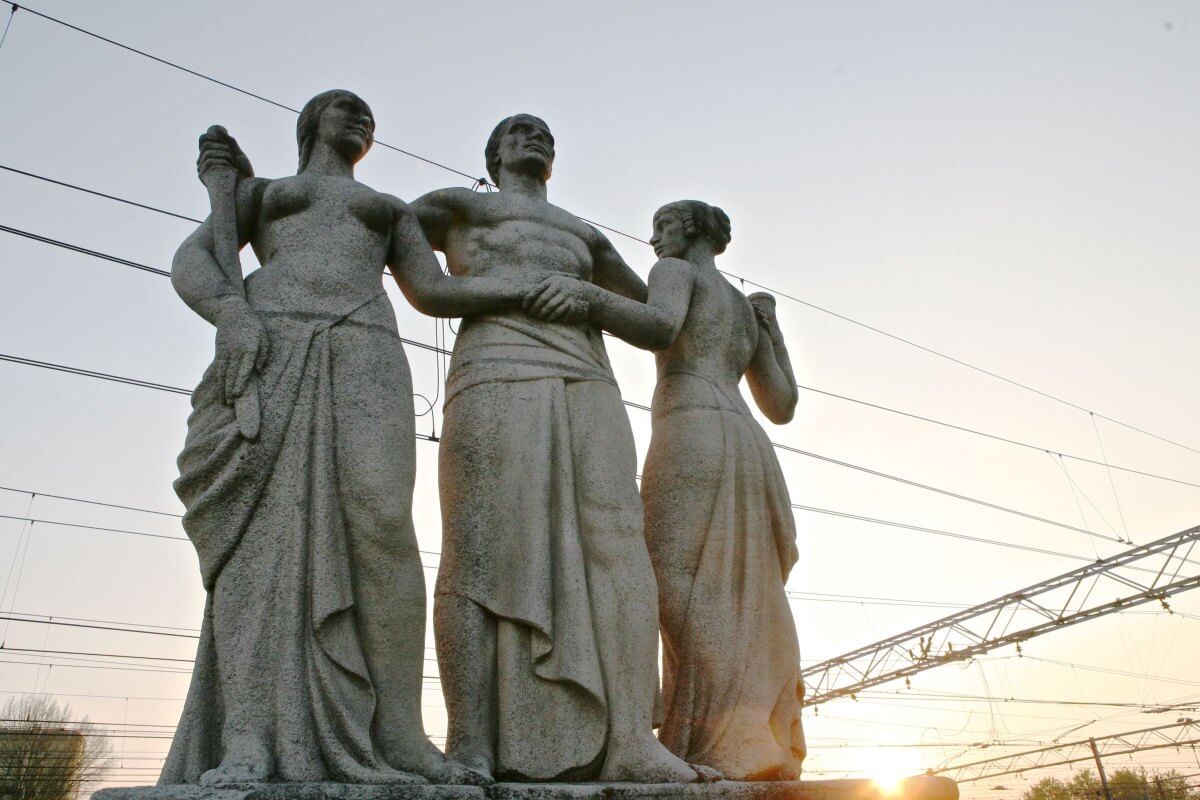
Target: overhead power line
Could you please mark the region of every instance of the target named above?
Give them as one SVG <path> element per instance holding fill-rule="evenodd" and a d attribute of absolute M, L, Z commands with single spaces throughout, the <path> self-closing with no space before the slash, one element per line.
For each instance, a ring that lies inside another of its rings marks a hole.
<path fill-rule="evenodd" d="M 777 448 L 882 478 L 898 482 L 1044 523 L 1102 538 L 1109 538 L 1080 528 L 982 500 L 917 482 L 905 478 L 778 443 L 771 443 Z M 190 390 L 91 370 L 86 370 L 52 362 L 39 361 L 9 354 L 0 353 L 0 360 L 145 388 L 149 388 L 184 395 L 191 395 Z M 1000 546 L 1076 559 L 1090 560 L 1084 557 L 1011 543 L 1004 543 Z M 900 523 L 899 527 L 995 544 L 999 542 L 908 525 Z M 852 518 L 856 515 L 808 506 L 794 505 L 797 509 Z M 428 441 L 439 442 L 437 437 L 414 432 L 416 438 Z M 891 524 L 874 518 L 860 517 L 862 521 Z M 648 410 L 644 407 L 625 401 L 627 406 Z"/>
<path fill-rule="evenodd" d="M 0 169 L 56 185 L 107 199 L 164 215 L 199 224 L 203 222 L 203 220 L 124 198 L 64 181 L 51 178 L 6 165 L 0 164 Z"/>
<path fill-rule="evenodd" d="M 857 471 L 988 508 L 1079 533 L 1092 537 L 1122 544 L 1129 543 L 1119 537 L 1113 537 L 1086 529 L 960 493 L 936 487 L 913 480 L 772 441 L 775 448 L 841 467 Z M 57 367 L 49 362 L 38 362 L 20 357 L 0 355 L 0 359 L 36 366 Z M 448 352 L 443 348 L 400 337 L 402 342 L 443 353 Z M 68 249 L 102 257 L 108 255 L 68 245 Z M 125 381 L 105 373 L 95 373 L 88 376 L 109 380 Z M 649 412 L 648 406 L 623 400 L 626 406 Z M 55 240 L 33 234 L 29 236 L 48 244 L 63 244 Z M 157 272 L 164 276 L 170 274 L 129 261 L 128 265 Z M 418 438 L 437 442 L 436 436 L 416 434 Z M 168 390 L 180 393 L 191 393 L 179 387 L 168 387 Z M 125 260 L 109 255 L 105 260 L 121 263 Z M 6 226 L 0 225 L 0 230 L 6 230 Z M 79 374 L 89 374 L 85 371 Z"/>
<path fill-rule="evenodd" d="M 862 690 L 954 662 L 960 662 L 1000 647 L 1022 642 L 1039 635 L 1156 600 L 1169 610 L 1166 598 L 1200 586 L 1200 571 L 1179 577 L 1200 537 L 1199 526 L 1132 549 L 889 638 L 868 645 L 802 670 L 807 687 L 805 705 L 815 705 L 838 697 L 855 695 Z M 1154 576 L 1149 582 L 1131 573 L 1138 566 Z M 1115 600 L 1107 600 L 1113 590 L 1120 592 Z M 1106 600 L 1090 601 L 1096 592 Z"/>
<path fill-rule="evenodd" d="M 1199 454 L 1199 449 L 1112 417 L 1094 411 L 1086 407 L 935 349 L 782 291 L 728 272 L 722 272 L 728 276 L 815 310 L 992 378 L 1168 444 Z M 171 68 L 295 114 L 299 114 L 299 109 L 177 63 L 39 11 L 22 4 L 20 8 L 33 15 Z M 376 139 L 378 145 L 473 181 L 473 185 L 493 186 L 488 180 L 427 157 Z M 580 216 L 582 221 L 645 245 L 649 244 L 646 240 L 615 228 Z M 18 6 L 13 0 L 3 0 L 15 10 Z"/>
<path fill-rule="evenodd" d="M 1176 723 L 1086 739 L 999 757 L 941 768 L 933 771 L 961 783 L 974 781 L 1092 760 L 1101 756 L 1129 755 L 1156 749 L 1200 744 L 1200 725 L 1194 720 L 1185 718 Z"/>
<path fill-rule="evenodd" d="M 800 384 L 797 388 L 820 395 L 869 408 L 1023 448 L 1049 453 L 1073 460 L 1141 476 L 1198 488 L 1200 483 L 1115 464 L 1061 451 L 1047 446 L 1033 444 L 980 430 L 819 388 Z M 0 164 L 0 169 L 176 218 L 197 223 L 202 220 L 107 193 Z M 166 272 L 153 267 L 95 251 L 52 238 L 14 228 L 0 226 L 7 232 L 63 248 L 155 273 Z M 447 348 L 407 339 L 405 343 L 448 356 L 453 352 Z"/>

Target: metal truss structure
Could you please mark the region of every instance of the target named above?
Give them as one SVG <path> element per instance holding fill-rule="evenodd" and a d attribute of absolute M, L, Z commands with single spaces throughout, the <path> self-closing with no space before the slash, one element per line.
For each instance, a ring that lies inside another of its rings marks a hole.
<path fill-rule="evenodd" d="M 1006 645 L 1016 644 L 1039 635 L 1157 600 L 1169 612 L 1168 597 L 1200 586 L 1200 562 L 1188 559 L 1200 538 L 1200 525 L 1080 568 L 804 669 L 802 674 L 806 687 L 805 705 L 815 705 L 844 696 L 854 697 L 858 691 L 950 663 L 963 661 Z"/>
<path fill-rule="evenodd" d="M 1102 757 L 1123 755 L 1170 747 L 1194 746 L 1200 743 L 1200 721 L 1184 718 L 1175 723 L 1076 741 L 1004 756 L 931 770 L 933 774 L 943 775 L 961 783 L 1098 759 Z"/>

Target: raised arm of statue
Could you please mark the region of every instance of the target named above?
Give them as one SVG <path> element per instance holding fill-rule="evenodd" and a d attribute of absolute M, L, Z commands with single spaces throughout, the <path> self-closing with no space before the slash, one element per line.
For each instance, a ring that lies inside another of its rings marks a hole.
<path fill-rule="evenodd" d="M 222 268 L 217 258 L 216 223 L 211 214 L 178 248 L 172 263 L 172 283 L 177 293 L 194 311 L 217 328 L 216 362 L 223 377 L 222 386 L 226 403 L 243 394 L 254 372 L 263 370 L 268 353 L 268 340 L 261 323 L 246 301 L 243 288 L 233 282 L 236 278 Z M 263 192 L 269 181 L 252 177 L 249 164 L 233 138 L 223 134 L 207 133 L 201 137 L 198 169 L 202 179 L 209 177 L 211 170 L 237 170 L 241 178 L 236 183 L 234 200 L 238 247 L 243 246 L 253 237 Z"/>
<path fill-rule="evenodd" d="M 775 424 L 784 424 L 792 420 L 798 399 L 798 389 L 788 353 L 775 313 L 775 298 L 769 294 L 760 292 L 748 296 L 759 324 L 758 341 L 754 355 L 746 373 L 747 380 L 756 403 L 766 416 Z"/>
<path fill-rule="evenodd" d="M 423 230 L 422 222 L 428 220 L 434 233 L 445 230 L 438 222 L 443 215 L 449 216 L 451 212 L 446 205 L 430 197 L 442 193 L 436 192 L 421 198 L 419 210 L 395 199 L 397 208 L 388 261 L 396 281 L 408 301 L 421 313 L 439 317 L 462 317 L 516 306 L 535 286 L 533 279 L 449 276 L 443 273 Z"/>

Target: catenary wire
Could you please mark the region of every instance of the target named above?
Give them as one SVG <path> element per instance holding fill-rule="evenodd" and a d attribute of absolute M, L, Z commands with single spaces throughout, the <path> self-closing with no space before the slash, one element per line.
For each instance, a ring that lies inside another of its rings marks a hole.
<path fill-rule="evenodd" d="M 924 484 L 905 478 L 778 443 L 772 443 L 776 448 L 875 476 L 908 485 L 1044 523 L 1114 541 L 1120 541 L 1098 534 L 1093 534 L 1083 529 L 997 504 Z M 77 368 L 52 362 L 41 361 L 0 353 L 0 360 L 114 382 L 144 388 L 150 388 L 183 395 L 190 395 L 190 391 L 181 387 L 175 387 L 96 371 Z M 438 442 L 438 437 L 415 433 L 417 439 Z M 1014 546 L 1021 549 L 1038 550 L 1027 546 L 1008 544 L 1004 546 Z M 1080 556 L 1066 556 L 1089 561 L 1095 560 Z M 648 410 L 645 406 L 625 403 L 630 406 Z M 1040 551 L 1047 554 L 1066 555 L 1052 551 Z M 804 507 L 800 510 L 817 510 L 812 507 Z M 839 516 L 850 516 L 840 512 L 834 512 Z"/>
<path fill-rule="evenodd" d="M 1019 447 L 1048 453 L 1080 462 L 1141 476 L 1165 481 L 1200 489 L 1200 483 L 1115 464 L 1074 454 L 961 425 L 808 385 L 798 384 L 797 388 L 816 394 L 899 416 L 986 438 Z M 4 170 L 158 213 L 200 224 L 202 220 L 136 201 L 0 164 L 0 170 Z M 51 238 L 11 228 L 9 232 L 45 243 L 88 254 L 96 254 L 87 248 L 83 248 Z M 450 350 L 437 344 L 432 345 L 415 340 L 404 339 L 405 343 L 447 356 L 452 354 Z M 142 270 L 157 271 L 146 265 L 138 265 Z M 126 263 L 122 260 L 116 263 Z"/>
<path fill-rule="evenodd" d="M 1037 395 L 1171 445 L 1199 454 L 1200 449 L 1101 413 L 1014 379 L 1002 375 L 964 360 L 803 299 L 732 273 L 722 272 L 738 280 L 896 341 Z M 31 8 L 21 4 L 22 9 L 36 16 L 177 70 L 287 111 L 298 114 L 298 109 L 189 68 Z M 488 187 L 493 185 L 484 178 L 477 178 L 472 174 L 388 143 L 376 140 L 379 145 L 471 180 L 478 185 Z M 583 217 L 578 217 L 583 221 L 643 244 L 649 244 L 646 240 Z M 14 9 L 19 5 L 11 0 L 3 0 Z"/>

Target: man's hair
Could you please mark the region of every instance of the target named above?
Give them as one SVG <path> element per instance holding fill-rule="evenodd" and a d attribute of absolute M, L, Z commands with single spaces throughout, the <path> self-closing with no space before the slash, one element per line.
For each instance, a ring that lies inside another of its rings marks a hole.
<path fill-rule="evenodd" d="M 731 239 L 731 223 L 729 217 L 722 209 L 697 200 L 682 200 L 667 204 L 656 211 L 654 216 L 656 220 L 661 214 L 673 212 L 679 214 L 685 234 L 688 238 L 703 236 L 713 243 L 716 254 L 722 253 Z"/>
<path fill-rule="evenodd" d="M 548 135 L 552 150 L 554 145 L 554 138 L 550 131 L 549 126 L 539 117 L 529 114 L 520 113 L 502 119 L 496 126 L 489 137 L 485 149 L 485 162 L 487 171 L 492 183 L 498 186 L 501 161 L 499 150 L 501 140 L 507 132 L 510 125 L 519 118 L 525 118 L 531 120 L 542 127 Z"/>
<path fill-rule="evenodd" d="M 344 97 L 350 97 L 366 105 L 365 101 L 349 90 L 333 89 L 321 93 L 313 97 L 303 106 L 298 119 L 296 132 L 299 155 L 298 173 L 303 171 L 310 159 L 318 130 L 321 115 L 333 102 Z"/>

